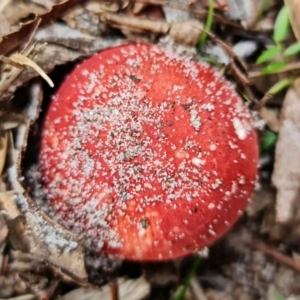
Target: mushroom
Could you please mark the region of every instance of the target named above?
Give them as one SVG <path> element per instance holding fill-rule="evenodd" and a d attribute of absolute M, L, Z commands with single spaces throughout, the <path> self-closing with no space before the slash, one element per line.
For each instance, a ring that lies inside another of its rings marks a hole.
<path fill-rule="evenodd" d="M 56 220 L 70 230 L 86 237 L 92 250 L 130 260 L 143 261 L 169 260 L 190 254 L 214 242 L 230 229 L 242 213 L 253 191 L 257 173 L 258 151 L 256 134 L 253 128 L 249 112 L 229 82 L 207 64 L 182 57 L 177 53 L 146 44 L 129 44 L 101 51 L 77 66 L 63 82 L 51 101 L 44 123 L 39 160 L 45 190 Z"/>

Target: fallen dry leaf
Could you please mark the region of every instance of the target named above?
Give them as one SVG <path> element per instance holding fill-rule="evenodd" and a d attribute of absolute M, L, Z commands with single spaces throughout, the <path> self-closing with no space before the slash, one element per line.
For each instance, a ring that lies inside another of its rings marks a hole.
<path fill-rule="evenodd" d="M 57 66 L 75 60 L 80 57 L 86 56 L 102 49 L 114 46 L 120 43 L 120 38 L 119 40 L 113 35 L 106 37 L 95 37 L 81 32 L 66 25 L 58 23 L 54 23 L 43 27 L 38 30 L 34 38 L 36 43 L 39 41 L 38 46 L 40 42 L 44 42 L 48 45 L 38 52 L 33 61 L 47 74 L 53 70 Z M 32 68 L 25 68 L 20 75 L 20 69 L 14 69 L 9 73 L 4 73 L 0 82 L 0 94 L 1 101 L 9 101 L 13 96 L 17 88 L 26 84 L 31 79 L 38 75 Z M 28 57 L 32 59 L 32 55 Z"/>
<path fill-rule="evenodd" d="M 9 240 L 14 249 L 32 254 L 36 260 L 45 262 L 62 273 L 61 277 L 67 280 L 74 280 L 80 284 L 85 283 L 87 278 L 84 261 L 84 252 L 82 239 L 54 222 L 36 207 L 26 193 L 19 181 L 20 175 L 20 164 L 22 152 L 25 149 L 28 132 L 31 122 L 35 120 L 39 112 L 40 102 L 42 98 L 41 87 L 39 83 L 34 82 L 29 90 L 29 96 L 30 102 L 24 109 L 24 113 L 27 118 L 14 129 L 14 136 L 9 135 L 8 144 L 8 166 L 7 171 L 8 181 L 12 191 L 0 193 L 0 201 L 1 209 L 6 211 L 6 218 L 9 228 Z"/>
<path fill-rule="evenodd" d="M 47 74 L 58 65 L 89 55 L 103 48 L 118 44 L 120 41 L 110 35 L 112 33 L 120 31 L 112 29 L 108 30 L 108 26 L 99 20 L 99 15 L 104 13 L 98 9 L 102 1 L 92 1 L 88 3 L 85 0 L 85 3 L 76 7 L 76 9 L 72 6 L 70 10 L 67 11 L 63 9 L 62 4 L 58 4 L 59 8 L 57 14 L 54 12 L 49 15 L 49 20 L 54 20 L 57 16 L 70 26 L 67 26 L 59 21 L 60 22 L 47 23 L 47 20 L 43 21 L 44 27 L 39 26 L 38 32 L 33 39 L 35 40 L 39 39 L 43 42 L 47 42 L 48 46 L 34 58 L 34 62 L 40 66 Z M 17 237 L 29 236 L 19 246 L 21 248 L 23 247 L 27 249 L 31 252 L 31 259 L 34 263 L 31 265 L 42 267 L 43 265 L 42 261 L 53 266 L 58 270 L 61 266 L 64 272 L 56 276 L 55 271 L 53 276 L 63 281 L 68 281 L 67 277 L 61 277 L 66 275 L 69 271 L 69 265 L 71 266 L 71 270 L 70 274 L 73 276 L 76 271 L 81 272 L 80 266 L 78 271 L 72 263 L 72 260 L 66 261 L 63 262 L 55 259 L 60 256 L 60 252 L 55 250 L 49 249 L 52 240 L 60 241 L 60 236 L 57 240 L 57 234 L 49 234 L 55 226 L 45 219 L 43 215 L 37 214 L 37 210 L 28 202 L 30 204 L 28 209 L 23 207 L 22 210 L 24 215 L 22 218 L 15 201 L 15 196 L 21 197 L 25 197 L 27 201 L 30 200 L 23 192 L 22 187 L 18 182 L 17 188 L 20 192 L 16 194 L 12 193 L 11 198 L 4 201 L 10 218 L 14 220 L 14 224 L 10 224 L 11 231 L 11 235 L 15 235 L 20 242 L 22 240 Z M 94 289 L 77 289 L 69 293 L 65 297 L 62 296 L 64 300 L 73 299 L 101 299 L 106 299 L 105 295 L 111 300 L 114 295 L 116 300 L 116 294 L 112 295 L 111 292 L 110 286 L 105 286 L 102 292 Z M 2 96 L 2 100 L 8 100 L 14 96 L 19 97 L 19 93 L 15 93 L 17 87 L 22 87 L 22 92 L 28 88 L 28 81 L 37 75 L 33 69 L 29 68 L 25 68 L 25 69 L 12 84 L 6 94 Z M 27 9 L 20 11 L 18 15 L 15 15 L 15 19 L 19 22 L 20 16 L 26 16 L 31 9 L 34 14 L 39 15 L 39 12 L 33 10 L 35 2 L 37 4 L 36 8 L 40 7 L 41 11 L 47 13 L 48 9 L 52 10 L 53 3 L 63 2 L 59 0 L 14 0 L 13 3 L 21 3 L 23 2 Z M 228 32 L 232 28 L 236 28 L 241 23 L 237 22 L 232 22 L 230 26 L 234 23 L 236 27 L 226 27 L 229 23 L 220 11 L 215 11 L 214 23 L 212 30 L 221 27 L 219 34 L 224 34 L 220 38 L 231 46 L 232 41 L 231 36 Z M 194 38 L 191 39 L 190 34 L 193 28 L 189 27 L 184 31 L 182 31 L 183 27 L 187 25 L 186 23 L 180 23 L 170 26 L 171 30 L 168 30 L 167 34 L 174 35 L 178 42 L 184 43 L 189 39 L 192 40 L 197 40 L 197 32 Z M 36 109 L 34 109 L 32 114 L 28 113 L 32 110 L 26 110 L 25 119 L 11 119 L 14 121 L 8 122 L 2 122 L 5 115 L 0 113 L 0 129 L 3 130 L 2 125 L 7 130 L 15 126 L 14 133 L 20 131 L 17 127 L 21 124 L 25 124 L 27 116 L 30 120 L 34 119 Z M 252 212 L 252 220 L 258 215 L 260 216 L 269 205 L 272 199 L 265 199 L 265 195 L 261 195 L 256 199 L 255 206 L 249 214 L 250 216 Z M 136 286 L 132 289 L 125 284 L 123 288 L 123 281 L 120 285 L 120 299 L 134 299 L 135 295 L 139 288 L 143 284 L 136 280 L 135 282 Z M 20 276 L 24 275 L 23 270 L 30 274 L 31 263 L 28 261 L 16 260 L 18 261 L 10 263 L 10 269 L 16 272 L 20 271 Z M 234 276 L 241 281 L 246 279 L 246 275 L 254 277 L 247 268 L 246 272 L 243 268 L 244 260 L 242 263 L 238 262 L 235 263 L 237 269 L 241 272 L 243 272 L 243 276 Z M 23 299 L 33 299 L 48 298 L 43 294 L 37 295 L 29 289 L 23 292 Z M 196 1 L 198 4 L 200 1 L 190 0 L 178 1 L 172 1 L 175 7 L 179 3 L 185 3 L 186 10 L 183 14 L 187 14 L 189 9 L 192 8 Z M 204 296 L 197 289 L 198 277 L 191 281 L 194 288 L 194 292 L 201 296 L 209 298 L 207 294 L 208 285 L 204 284 Z M 228 284 L 234 286 L 235 281 L 230 282 L 228 278 L 231 274 L 231 271 L 228 271 L 228 266 L 224 264 L 225 265 L 221 267 L 225 269 L 228 276 L 222 278 L 223 282 L 227 283 L 227 287 L 224 286 L 224 290 L 228 290 Z M 246 280 L 248 289 L 247 292 L 241 291 L 240 295 L 246 295 L 245 299 L 250 299 L 252 284 L 251 280 Z M 259 276 L 255 276 L 255 280 L 254 284 L 258 294 L 264 299 L 265 299 L 264 295 L 259 287 Z M 248 39 L 248 35 L 243 35 L 248 32 L 240 30 L 232 34 L 235 38 L 237 33 L 239 39 Z M 260 272 L 267 277 L 273 275 L 269 268 L 269 263 L 265 269 L 261 268 L 264 272 Z M 12 101 L 8 101 L 9 106 L 3 101 L 0 104 L 4 106 L 5 105 L 10 108 L 14 108 L 15 99 L 12 99 Z M 220 5 L 219 8 L 223 5 L 227 5 L 227 0 L 223 0 L 219 1 L 215 0 L 214 5 Z M 114 4 L 109 12 L 119 12 L 119 5 Z M 13 153 L 21 157 L 21 149 L 10 149 Z M 205 21 L 207 14 L 207 10 L 203 10 L 204 13 L 197 15 Z M 239 296 L 233 295 L 234 290 L 232 289 L 227 293 L 238 300 Z M 38 276 L 42 276 L 53 272 L 46 271 L 39 272 Z M 215 288 L 221 293 L 219 299 L 227 298 L 220 289 Z M 79 256 L 74 256 L 73 260 L 78 259 L 82 263 L 81 252 Z M 27 38 L 27 42 L 13 49 L 21 50 L 24 44 L 29 43 Z M 11 286 L 19 282 L 13 280 L 9 282 L 8 286 Z M 128 13 L 128 10 L 133 7 L 133 3 L 130 3 L 130 7 L 126 11 L 122 9 L 122 13 Z M 24 33 L 33 35 L 33 31 L 28 29 L 28 33 L 24 29 Z M 249 268 L 250 270 L 252 265 L 257 266 L 257 265 L 250 260 Z M 278 6 L 272 7 L 272 11 L 276 13 Z M 20 294 L 16 293 L 12 293 L 9 297 L 14 297 Z M 189 13 L 188 21 L 191 21 L 192 15 L 193 14 Z M 123 291 L 127 293 L 127 298 L 123 298 Z M 271 117 L 278 127 L 275 116 Z M 0 283 L 0 298 L 2 297 L 1 293 L 3 290 Z M 11 2 L 8 0 L 0 0 L 0 8 L 3 1 Z M 62 291 L 65 286 L 62 284 L 59 291 Z M 165 1 L 161 1 L 162 5 L 169 4 Z M 261 1 L 256 2 L 257 8 L 260 5 Z M 155 5 L 159 5 L 158 1 L 154 0 Z M 181 34 L 182 40 L 178 38 L 178 34 Z M 145 35 L 142 29 L 141 30 L 143 38 Z M 102 33 L 105 33 L 105 37 L 101 37 Z M 8 108 L 5 108 L 6 112 L 10 112 Z M 67 234 L 65 238 L 69 240 L 69 236 Z M 35 259 L 40 260 L 37 265 Z M 80 2 L 84 3 L 82 1 L 74 1 L 73 3 Z M 0 195 L 0 204 L 3 196 Z M 9 52 L 6 56 L 8 57 L 12 52 Z M 137 8 L 137 13 L 142 8 Z M 51 228 L 50 231 L 44 229 L 46 228 Z M 10 249 L 8 244 L 5 249 Z M 262 78 L 260 82 L 266 82 Z M 38 130 L 34 126 L 33 131 Z M 202 0 L 203 3 L 209 1 L 205 0 Z M 188 44 L 192 44 L 195 42 L 188 42 Z M 157 36 L 155 33 L 150 36 Z M 248 5 L 244 1 L 243 5 Z M 6 253 L 11 253 L 11 251 L 6 251 Z M 63 261 L 66 256 L 62 256 Z M 147 290 L 149 293 L 149 285 L 148 286 Z M 246 13 L 251 13 L 251 11 L 247 11 Z M 241 18 L 243 22 L 246 19 Z M 14 134 L 14 140 L 17 135 Z M 242 240 L 238 239 L 236 240 L 239 242 Z M 186 297 L 192 297 L 190 294 Z M 98 275 L 102 272 L 103 271 L 99 271 Z M 291 294 L 287 293 L 286 297 Z M 69 3 L 72 1 L 64 1 Z M 223 18 L 221 22 L 219 18 Z M 225 19 L 227 23 L 223 23 Z M 81 32 L 88 33 L 86 35 Z M 36 103 L 40 103 L 39 99 Z M 9 117 L 13 117 L 11 113 Z M 10 278 L 9 274 L 6 278 Z M 210 284 L 208 288 L 212 288 Z M 23 36 L 19 35 L 20 39 Z M 41 99 L 42 95 L 38 97 Z M 0 266 L 1 264 L 1 257 L 0 259 Z M 274 297 L 275 293 L 272 294 Z M 53 76 L 57 73 L 55 72 Z M 48 87 L 46 89 L 48 92 Z M 11 259 L 11 254 L 9 254 Z"/>
<path fill-rule="evenodd" d="M 259 111 L 259 113 L 262 119 L 265 120 L 266 123 L 271 130 L 275 132 L 278 132 L 280 127 L 279 114 L 279 113 L 278 109 L 274 108 L 269 108 L 265 106 L 263 106 Z"/>
<path fill-rule="evenodd" d="M 1 213 L 0 216 L 0 249 L 6 238 L 8 233 L 8 229 L 5 222 L 4 218 L 3 217 Z M 0 270 L 2 265 L 3 264 L 0 264 Z M 0 255 L 2 254 L 0 251 Z"/>
<path fill-rule="evenodd" d="M 133 15 L 137 15 L 142 12 L 143 8 L 144 9 L 149 5 L 146 3 L 134 3 L 133 6 L 132 11 Z"/>
<path fill-rule="evenodd" d="M 166 20 L 169 23 L 177 22 L 181 22 L 192 19 L 193 18 L 193 14 L 189 11 L 187 10 L 183 10 L 176 6 L 183 6 L 188 7 L 188 1 L 182 0 L 171 0 L 169 1 L 168 2 L 168 6 L 163 6 L 162 8 L 164 12 Z"/>
<path fill-rule="evenodd" d="M 23 49 L 27 46 L 29 41 L 31 40 L 34 33 L 39 25 L 41 21 L 38 17 L 37 19 L 32 22 L 25 24 L 17 31 L 11 33 L 2 37 L 3 38 L 0 44 L 0 54 L 2 55 L 6 55 L 14 51 L 17 51 L 22 52 Z"/>
<path fill-rule="evenodd" d="M 32 253 L 36 258 L 44 260 L 57 267 L 79 281 L 83 281 L 87 280 L 87 275 L 84 263 L 84 258 L 83 241 L 78 240 L 78 237 L 52 221 L 52 220 L 42 213 L 33 209 L 30 209 L 24 213 L 23 210 L 24 224 L 24 232 L 22 232 L 22 237 L 26 237 L 26 242 L 28 243 L 29 249 L 28 253 Z"/>
<path fill-rule="evenodd" d="M 148 32 L 152 33 L 165 35 L 169 32 L 170 37 L 174 39 L 178 43 L 191 46 L 195 46 L 199 39 L 199 37 L 203 30 L 203 26 L 201 22 L 197 20 L 191 20 L 180 22 L 172 23 L 168 23 L 164 21 L 157 21 L 134 17 L 125 15 L 106 13 L 101 16 L 101 20 L 114 28 L 118 28 L 124 30 L 129 30 L 135 32 Z"/>
<path fill-rule="evenodd" d="M 84 4 L 76 6 L 70 10 L 67 11 L 62 18 L 65 22 L 67 24 L 71 27 L 86 33 L 91 34 L 97 37 L 104 33 L 107 35 L 107 27 L 103 22 L 99 22 L 100 14 L 117 12 L 118 11 L 128 4 L 128 2 L 117 2 L 91 1 L 87 1 Z"/>
<path fill-rule="evenodd" d="M 228 5 L 227 15 L 228 15 L 230 19 L 235 20 L 240 20 L 243 26 L 247 28 L 248 27 L 254 22 L 257 15 L 258 15 L 259 11 L 263 4 L 263 0 L 250 0 L 246 1 L 242 0 L 226 0 Z"/>
<path fill-rule="evenodd" d="M 49 9 L 54 5 L 55 5 L 64 1 L 65 0 L 31 0 L 32 2 L 37 4 L 48 9 Z"/>
<path fill-rule="evenodd" d="M 10 28 L 9 24 L 6 19 L 3 15 L 3 14 L 0 13 L 0 44 L 2 40 L 2 38 L 3 36 L 9 34 L 10 30 Z"/>
<path fill-rule="evenodd" d="M 91 11 L 88 6 L 89 2 L 84 6 L 77 6 L 73 9 L 67 12 L 63 17 L 63 21 L 72 28 L 79 30 L 84 33 L 86 33 L 95 36 L 101 36 L 106 31 L 107 27 L 103 22 L 99 22 L 99 14 L 104 12 L 102 9 L 103 3 L 92 2 L 93 6 Z"/>
<path fill-rule="evenodd" d="M 259 213 L 265 210 L 265 208 L 272 206 L 275 198 L 274 191 L 274 189 L 272 189 L 267 185 L 262 185 L 258 191 L 256 191 L 252 197 L 250 202 L 246 210 L 247 215 L 251 218 L 253 218 L 257 217 Z"/>
<path fill-rule="evenodd" d="M 6 211 L 9 228 L 9 240 L 14 249 L 32 254 L 36 260 L 48 262 L 48 264 L 57 268 L 64 273 L 79 282 L 77 283 L 85 282 L 87 278 L 84 261 L 83 241 L 73 234 L 54 222 L 43 213 L 34 207 L 26 195 L 20 193 L 9 192 L 7 193 L 0 193 L 0 201 L 1 209 Z M 15 191 L 20 183 L 12 182 Z M 17 207 L 17 203 L 20 208 L 20 210 Z M 22 215 L 20 215 L 21 209 Z"/>
<path fill-rule="evenodd" d="M 299 0 L 284 0 L 285 4 L 288 8 L 288 9 L 290 16 L 290 20 L 294 34 L 295 34 L 297 40 L 300 41 L 300 4 Z"/>
<path fill-rule="evenodd" d="M 0 3 L 0 12 L 2 12 L 5 8 L 11 1 L 12 0 L 2 0 Z"/>
<path fill-rule="evenodd" d="M 295 202 L 299 200 L 300 195 L 299 190 L 300 192 L 300 78 L 295 80 L 294 85 L 293 85 L 288 91 L 284 100 L 282 109 L 281 124 L 279 132 L 278 141 L 276 147 L 275 161 L 274 170 L 272 178 L 273 183 L 277 190 L 276 205 L 276 215 L 277 221 L 283 223 L 291 221 L 294 214 Z"/>
<path fill-rule="evenodd" d="M 28 37 L 32 35 L 32 32 L 36 30 L 37 26 L 44 26 L 50 22 L 60 17 L 69 9 L 76 5 L 76 4 L 84 2 L 84 0 L 70 0 L 56 5 L 52 6 L 51 10 L 50 10 L 43 14 L 36 17 L 33 21 L 23 24 L 20 29 L 10 34 L 3 37 L 3 41 L 0 44 L 0 54 L 5 55 L 13 51 L 17 51 L 21 52 L 22 49 L 20 49 L 24 43 L 27 43 Z"/>
<path fill-rule="evenodd" d="M 117 279 L 118 293 L 118 300 L 137 300 L 144 299 L 150 292 L 150 284 L 142 277 L 136 279 L 129 279 L 121 278 Z M 103 300 L 107 300 L 116 299 L 112 297 L 111 283 L 101 287 L 101 290 L 90 289 L 86 289 L 82 288 L 76 289 L 66 294 L 59 299 L 64 300 L 72 300 L 76 299 L 85 300 L 96 300 L 100 299 Z"/>
<path fill-rule="evenodd" d="M 6 157 L 8 141 L 8 133 L 6 132 L 1 132 L 0 130 L 0 174 L 1 176 L 4 166 Z"/>
<path fill-rule="evenodd" d="M 11 3 L 4 8 L 3 13 L 11 27 L 15 30 L 20 26 L 20 23 L 24 23 L 24 20 L 28 20 L 32 19 L 33 15 L 39 15 L 44 13 L 48 10 L 47 9 L 40 5 L 34 3 L 29 0 L 24 3 L 24 1 L 20 0 L 12 0 Z"/>
<path fill-rule="evenodd" d="M 198 43 L 199 39 L 200 36 L 203 31 L 204 26 L 203 25 L 200 21 L 196 20 L 187 20 L 189 21 L 175 23 L 171 24 L 169 35 L 177 42 L 181 44 L 187 45 L 194 46 Z"/>
<path fill-rule="evenodd" d="M 170 26 L 167 22 L 163 21 L 155 21 L 144 19 L 123 15 L 110 13 L 106 13 L 101 16 L 101 20 L 106 23 L 113 27 L 122 29 L 126 29 L 132 31 L 139 32 L 143 32 L 147 31 L 152 33 L 163 34 L 167 34 L 170 28 Z"/>
<path fill-rule="evenodd" d="M 16 202 L 14 200 L 14 192 L 12 191 L 8 192 L 0 192 L 0 206 L 1 210 L 5 211 L 10 219 L 14 219 L 18 217 L 20 215 L 20 211 L 18 207 Z"/>

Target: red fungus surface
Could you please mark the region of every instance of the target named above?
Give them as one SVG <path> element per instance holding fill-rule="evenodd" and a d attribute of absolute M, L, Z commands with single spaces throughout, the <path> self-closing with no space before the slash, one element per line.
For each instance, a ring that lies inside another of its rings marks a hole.
<path fill-rule="evenodd" d="M 252 127 L 249 112 L 227 81 L 219 74 L 206 64 L 193 61 L 154 46 L 142 45 L 126 45 L 101 51 L 77 66 L 65 80 L 53 98 L 45 120 L 40 151 L 40 166 L 48 199 L 58 221 L 68 228 L 87 237 L 95 250 L 132 260 L 165 260 L 184 256 L 210 244 L 225 233 L 240 216 L 253 191 L 257 172 L 258 151 L 256 134 Z"/>

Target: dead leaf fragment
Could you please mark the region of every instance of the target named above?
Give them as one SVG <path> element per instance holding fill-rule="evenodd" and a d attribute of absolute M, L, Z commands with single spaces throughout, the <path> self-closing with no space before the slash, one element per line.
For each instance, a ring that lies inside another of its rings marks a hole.
<path fill-rule="evenodd" d="M 0 174 L 1 176 L 4 166 L 6 157 L 8 142 L 8 133 L 6 132 L 0 132 Z"/>
<path fill-rule="evenodd" d="M 0 213 L 0 246 L 1 246 L 3 242 L 4 242 L 6 238 L 8 233 L 8 229 L 6 225 L 5 221 L 2 215 Z M 1 269 L 1 265 L 0 263 L 0 267 Z M 0 254 L 1 256 L 1 252 Z"/>
<path fill-rule="evenodd" d="M 1 192 L 0 195 L 0 209 L 5 211 L 7 215 L 7 219 L 8 218 L 12 220 L 16 218 L 20 215 L 20 211 L 14 199 L 14 192 Z"/>
<path fill-rule="evenodd" d="M 0 12 L 2 12 L 9 3 L 10 2 L 12 1 L 10 0 L 2 0 L 0 4 Z"/>
<path fill-rule="evenodd" d="M 84 261 L 83 241 L 73 234 L 54 222 L 42 212 L 33 207 L 29 200 L 26 196 L 19 193 L 8 192 L 6 193 L 0 193 L 0 202 L 1 208 L 7 212 L 10 235 L 10 242 L 14 249 L 24 252 L 32 254 L 36 260 L 48 262 L 50 265 L 60 269 L 62 273 L 64 273 L 79 282 L 85 282 L 87 278 Z M 22 215 L 17 207 L 17 203 L 21 209 Z"/>
<path fill-rule="evenodd" d="M 174 23 L 170 24 L 164 21 L 157 21 L 145 19 L 123 15 L 107 13 L 107 14 L 102 15 L 101 19 L 108 24 L 113 27 L 121 29 L 129 30 L 135 32 L 149 32 L 157 34 L 161 34 L 166 35 L 169 31 L 169 35 L 177 42 L 182 44 L 187 45 L 193 46 L 197 44 L 199 37 L 203 30 L 203 25 L 200 21 L 196 20 L 191 20 Z"/>
<path fill-rule="evenodd" d="M 81 241 L 79 241 L 77 236 L 69 232 L 62 227 L 56 224 L 41 212 L 32 210 L 30 210 L 24 214 L 25 220 L 25 228 L 23 236 L 26 236 L 29 246 L 29 252 L 40 259 L 46 260 L 55 266 L 59 267 L 68 274 L 72 274 L 73 277 L 79 280 L 86 280 L 87 276 L 84 264 L 84 256 L 83 245 Z"/>
<path fill-rule="evenodd" d="M 118 300 L 137 300 L 144 299 L 150 292 L 150 284 L 142 277 L 134 280 L 121 278 L 117 279 L 117 285 L 119 290 L 118 293 Z M 88 300 L 96 300 L 100 299 L 103 300 L 107 300 L 116 299 L 112 297 L 112 293 L 110 284 L 106 284 L 108 285 L 103 286 L 100 291 L 95 289 L 86 289 L 82 288 L 76 289 L 66 294 L 59 299 L 64 300 L 71 300 L 75 299 Z"/>
<path fill-rule="evenodd" d="M 275 132 L 278 132 L 280 127 L 279 114 L 278 110 L 277 109 L 269 108 L 265 106 L 263 106 L 259 111 L 260 116 L 263 118 L 270 129 Z"/>
<path fill-rule="evenodd" d="M 230 19 L 234 20 L 238 20 L 242 21 L 243 25 L 248 26 L 253 22 L 262 4 L 262 0 L 250 0 L 246 1 L 242 0 L 227 0 L 228 8 L 228 9 L 227 13 Z"/>
<path fill-rule="evenodd" d="M 10 30 L 10 28 L 9 24 L 6 19 L 3 15 L 3 14 L 0 13 L 0 44 L 2 40 L 2 36 L 9 34 Z"/>
<path fill-rule="evenodd" d="M 12 52 L 17 50 L 21 52 L 28 44 L 32 38 L 34 33 L 35 33 L 41 21 L 38 17 L 35 21 L 25 24 L 17 31 L 11 33 L 7 35 L 3 36 L 3 39 L 0 44 L 0 54 L 2 55 L 6 55 Z"/>
<path fill-rule="evenodd" d="M 162 7 L 165 15 L 166 21 L 170 23 L 177 22 L 181 22 L 193 19 L 193 14 L 189 11 L 180 9 L 179 6 L 182 6 L 187 8 L 188 1 L 184 0 L 169 0 L 168 2 L 168 6 L 164 6 Z"/>
<path fill-rule="evenodd" d="M 45 47 L 37 53 L 34 60 L 36 64 L 48 74 L 54 67 L 93 53 L 102 49 L 118 45 L 121 41 L 112 35 L 107 37 L 94 37 L 79 31 L 63 24 L 58 23 L 54 23 L 38 30 L 34 39 L 47 43 L 47 47 Z M 0 81 L 0 101 L 9 101 L 13 96 L 17 88 L 26 84 L 31 79 L 37 76 L 37 73 L 31 68 L 25 68 L 20 75 L 20 69 L 14 69 L 10 72 L 15 72 L 18 74 L 3 74 L 2 78 Z M 31 54 L 29 57 L 32 59 Z"/>
<path fill-rule="evenodd" d="M 298 41 L 300 41 L 300 4 L 299 0 L 284 0 L 285 4 L 288 8 L 289 13 L 290 17 L 290 21 L 292 26 L 293 31 Z"/>
<path fill-rule="evenodd" d="M 276 206 L 276 215 L 277 221 L 283 223 L 291 221 L 294 214 L 295 202 L 299 200 L 300 194 L 300 78 L 297 78 L 293 86 L 288 91 L 283 103 L 281 125 L 279 132 L 278 141 L 276 147 L 274 171 L 273 173 L 272 180 L 274 185 L 277 189 Z"/>
<path fill-rule="evenodd" d="M 200 21 L 196 20 L 190 20 L 188 21 L 180 22 L 172 24 L 170 30 L 169 35 L 177 42 L 185 45 L 194 46 L 198 43 L 201 32 L 202 33 L 203 29 L 203 25 Z"/>
<path fill-rule="evenodd" d="M 167 22 L 161 21 L 155 21 L 144 19 L 132 17 L 124 15 L 108 13 L 101 15 L 101 20 L 105 22 L 113 27 L 117 28 L 130 30 L 136 32 L 142 32 L 146 31 L 154 33 L 162 34 L 166 34 L 169 30 L 170 26 Z"/>
<path fill-rule="evenodd" d="M 132 13 L 135 15 L 137 15 L 142 12 L 143 9 L 147 7 L 148 4 L 146 3 L 135 3 L 133 4 Z"/>
<path fill-rule="evenodd" d="M 97 12 L 92 11 L 88 10 L 86 6 L 85 7 L 81 6 L 77 6 L 66 14 L 64 15 L 63 19 L 66 24 L 72 28 L 76 29 L 81 31 L 81 33 L 86 33 L 91 34 L 95 36 L 100 36 L 104 31 L 105 33 L 106 26 L 101 22 L 99 22 L 99 13 L 103 13 L 103 11 Z M 96 3 L 100 6 L 102 4 L 100 3 Z M 70 36 L 64 36 L 66 37 L 64 38 L 68 37 Z"/>
<path fill-rule="evenodd" d="M 53 5 L 49 11 L 36 17 L 33 21 L 23 24 L 20 29 L 10 34 L 3 37 L 3 40 L 0 44 L 0 54 L 5 55 L 14 51 L 21 51 L 24 47 L 23 45 L 27 43 L 32 33 L 36 31 L 37 27 L 44 26 L 48 24 L 52 21 L 58 18 L 63 16 L 66 11 L 78 4 L 84 2 L 83 0 L 68 0 L 56 5 Z"/>

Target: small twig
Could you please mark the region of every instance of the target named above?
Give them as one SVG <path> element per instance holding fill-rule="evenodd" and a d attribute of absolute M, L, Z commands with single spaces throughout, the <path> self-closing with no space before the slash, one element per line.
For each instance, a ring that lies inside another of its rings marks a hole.
<path fill-rule="evenodd" d="M 60 283 L 60 280 L 58 279 L 54 279 L 51 283 L 48 289 L 47 290 L 49 297 L 50 295 L 49 299 L 50 297 L 51 299 L 54 294 Z"/>
<path fill-rule="evenodd" d="M 249 245 L 253 248 L 260 251 L 269 256 L 273 258 L 279 262 L 291 268 L 300 273 L 300 263 L 294 260 L 292 257 L 285 255 L 274 249 L 272 249 L 267 245 L 261 241 L 257 240 L 255 240 L 249 243 Z"/>
<path fill-rule="evenodd" d="M 203 30 L 210 38 L 212 40 L 217 44 L 221 46 L 224 50 L 233 60 L 237 61 L 240 66 L 241 66 L 243 70 L 247 75 L 247 67 L 246 65 L 241 58 L 237 55 L 236 54 L 228 45 L 221 40 L 219 39 L 213 34 L 212 33 L 205 30 Z"/>
<path fill-rule="evenodd" d="M 27 294 L 23 295 L 10 298 L 4 298 L 7 300 L 36 300 L 36 296 L 32 294 Z M 5 299 L 0 299 L 0 300 L 4 300 Z"/>
<path fill-rule="evenodd" d="M 119 300 L 119 289 L 118 282 L 115 280 L 114 280 L 110 283 L 111 295 L 111 299 L 114 300 Z"/>
<path fill-rule="evenodd" d="M 265 104 L 274 96 L 270 95 L 272 94 L 266 93 L 259 102 L 258 105 L 257 109 L 260 110 L 264 105 L 265 107 Z"/>
<path fill-rule="evenodd" d="M 2 266 L 0 266 L 1 267 L 0 270 L 0 272 L 1 270 L 0 275 L 4 276 L 8 273 L 9 257 L 8 255 L 5 255 L 2 262 Z"/>
<path fill-rule="evenodd" d="M 241 71 L 234 62 L 231 62 L 227 67 L 237 82 L 239 86 L 243 87 L 245 93 L 251 102 L 252 104 L 253 102 L 255 106 L 258 106 L 259 104 L 258 100 L 257 100 L 252 91 L 250 87 L 250 83 L 247 77 Z"/>

